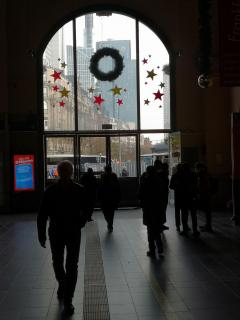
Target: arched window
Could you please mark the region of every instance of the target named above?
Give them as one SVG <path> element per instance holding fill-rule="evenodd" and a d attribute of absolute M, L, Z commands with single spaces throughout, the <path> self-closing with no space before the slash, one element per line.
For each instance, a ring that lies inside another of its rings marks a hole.
<path fill-rule="evenodd" d="M 45 166 L 45 183 L 57 178 L 56 164 L 61 160 L 68 159 L 74 163 L 74 177 L 77 181 L 90 166 L 98 177 L 106 164 L 111 164 L 115 173 L 119 176 L 123 191 L 122 200 L 123 205 L 136 205 L 136 196 L 139 178 L 142 172 L 158 158 L 164 161 L 168 161 L 168 133 L 170 129 L 170 76 L 169 55 L 167 49 L 157 35 L 143 23 L 136 19 L 122 14 L 105 11 L 100 11 L 75 18 L 61 27 L 52 38 L 46 47 L 43 56 L 43 95 Z"/>
<path fill-rule="evenodd" d="M 122 14 L 103 11 L 80 16 L 68 22 L 57 31 L 48 44 L 43 55 L 43 62 L 44 128 L 45 132 L 64 132 L 68 131 L 79 132 L 100 132 L 104 130 L 139 132 L 149 130 L 161 131 L 170 129 L 170 92 L 169 69 L 169 55 L 164 45 L 157 35 L 144 24 L 133 18 Z M 121 61 L 123 61 L 123 68 L 121 71 Z M 113 75 L 114 79 L 109 76 Z"/>

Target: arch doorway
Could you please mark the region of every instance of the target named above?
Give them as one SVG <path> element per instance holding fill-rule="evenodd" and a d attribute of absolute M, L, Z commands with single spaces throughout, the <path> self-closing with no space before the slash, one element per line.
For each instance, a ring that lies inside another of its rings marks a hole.
<path fill-rule="evenodd" d="M 70 159 L 74 164 L 74 178 L 79 181 L 83 173 L 91 166 L 98 178 L 106 164 L 110 164 L 119 177 L 122 188 L 122 206 L 136 206 L 136 194 L 140 175 L 157 157 L 168 162 L 168 135 L 171 129 L 170 100 L 170 71 L 169 54 L 163 43 L 153 31 L 137 19 L 122 14 L 105 11 L 99 11 L 77 17 L 62 26 L 53 36 L 46 47 L 43 56 L 43 104 L 44 126 L 43 130 L 45 167 L 45 184 L 49 183 L 57 178 L 56 166 L 59 160 Z"/>

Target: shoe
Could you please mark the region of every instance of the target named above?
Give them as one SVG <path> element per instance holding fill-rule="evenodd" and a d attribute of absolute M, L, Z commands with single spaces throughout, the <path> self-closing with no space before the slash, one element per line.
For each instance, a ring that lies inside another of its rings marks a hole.
<path fill-rule="evenodd" d="M 211 226 L 205 226 L 207 225 L 203 226 L 200 226 L 201 231 L 204 232 L 213 232 L 213 231 Z"/>
<path fill-rule="evenodd" d="M 169 230 L 169 227 L 164 225 L 162 225 L 162 230 Z"/>
<path fill-rule="evenodd" d="M 108 232 L 111 233 L 113 232 L 113 227 L 112 226 L 108 226 Z"/>
<path fill-rule="evenodd" d="M 154 259 L 156 258 L 156 256 L 155 252 L 149 251 L 147 251 L 147 256 Z"/>
<path fill-rule="evenodd" d="M 73 305 L 71 304 L 73 303 L 64 303 L 64 314 L 68 316 L 70 316 L 74 314 L 75 309 Z"/>
<path fill-rule="evenodd" d="M 194 233 L 193 231 L 193 236 L 194 238 L 198 238 L 200 236 L 200 232 L 199 231 L 195 231 Z"/>
<path fill-rule="evenodd" d="M 184 230 L 180 232 L 180 236 L 181 235 L 188 237 L 188 231 L 186 231 Z"/>
<path fill-rule="evenodd" d="M 57 292 L 57 298 L 60 300 L 64 299 L 64 287 L 61 285 L 59 285 Z"/>

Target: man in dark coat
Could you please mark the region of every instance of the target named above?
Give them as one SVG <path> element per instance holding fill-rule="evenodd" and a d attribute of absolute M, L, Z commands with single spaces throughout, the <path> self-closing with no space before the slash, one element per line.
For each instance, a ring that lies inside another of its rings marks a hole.
<path fill-rule="evenodd" d="M 147 233 L 148 239 L 149 251 L 147 251 L 147 255 L 152 258 L 156 257 L 155 251 L 157 246 L 158 253 L 160 256 L 163 252 L 163 248 L 162 243 L 161 234 L 163 230 L 163 225 L 165 221 L 165 203 L 166 179 L 161 175 L 157 174 L 155 168 L 152 166 L 148 166 L 146 172 L 142 176 L 140 182 L 140 188 L 139 192 L 140 204 L 142 208 L 143 212 L 143 224 L 147 226 Z"/>
<path fill-rule="evenodd" d="M 86 207 L 87 213 L 88 221 L 92 221 L 92 215 L 93 213 L 96 200 L 97 186 L 97 180 L 95 176 L 92 168 L 88 168 L 87 172 L 82 175 L 80 182 L 85 188 L 87 199 L 87 204 L 88 202 L 87 209 Z"/>
<path fill-rule="evenodd" d="M 197 194 L 197 178 L 195 173 L 191 171 L 191 169 L 188 163 L 181 163 L 181 170 L 178 178 L 180 183 L 179 194 L 179 205 L 182 215 L 182 219 L 183 231 L 180 233 L 187 236 L 189 231 L 188 222 L 188 216 L 190 212 L 192 222 L 192 229 L 194 237 L 198 237 L 199 233 L 197 225 L 197 210 L 196 206 Z"/>
<path fill-rule="evenodd" d="M 204 212 L 205 213 L 206 221 L 205 225 L 200 227 L 202 231 L 210 232 L 214 231 L 212 229 L 212 203 L 211 205 L 213 195 L 216 191 L 216 186 L 213 179 L 212 178 L 209 174 L 206 165 L 202 163 L 197 163 L 196 165 L 197 179 L 198 189 L 197 187 L 198 197 L 198 209 Z"/>
<path fill-rule="evenodd" d="M 57 168 L 59 176 L 59 180 L 45 190 L 37 218 L 38 238 L 41 246 L 45 248 L 46 240 L 46 231 L 47 221 L 49 218 L 49 226 L 48 231 L 50 244 L 52 255 L 53 266 L 56 278 L 59 284 L 57 294 L 58 298 L 64 300 L 64 310 L 66 314 L 70 315 L 74 313 L 74 308 L 72 304 L 73 297 L 77 280 L 78 270 L 78 263 L 81 238 L 81 229 L 85 224 L 87 219 L 85 215 L 86 199 L 84 187 L 72 181 L 71 178 L 73 171 L 72 163 L 68 161 L 63 161 L 59 163 Z M 64 252 L 66 246 L 66 261 L 64 269 Z"/>
<path fill-rule="evenodd" d="M 101 203 L 101 207 L 107 224 L 108 231 L 111 232 L 113 231 L 113 223 L 115 210 L 117 209 L 120 199 L 120 186 L 119 181 L 117 176 L 113 171 L 112 173 L 112 168 L 110 165 L 106 165 L 104 173 L 101 176 L 100 184 L 99 189 L 99 198 Z"/>

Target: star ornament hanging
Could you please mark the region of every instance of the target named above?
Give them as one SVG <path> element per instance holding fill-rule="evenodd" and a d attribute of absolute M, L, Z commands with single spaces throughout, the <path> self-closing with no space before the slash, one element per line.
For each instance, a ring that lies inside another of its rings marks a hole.
<path fill-rule="evenodd" d="M 149 105 L 150 101 L 147 99 L 144 100 L 144 105 Z"/>
<path fill-rule="evenodd" d="M 61 67 L 64 68 L 68 65 L 64 62 L 62 64 L 61 62 Z"/>
<path fill-rule="evenodd" d="M 54 78 L 54 82 L 59 79 L 60 81 L 61 77 L 61 72 L 57 72 L 55 69 L 53 74 L 50 75 Z"/>
<path fill-rule="evenodd" d="M 162 82 L 158 85 L 162 88 L 165 87 L 165 83 Z"/>
<path fill-rule="evenodd" d="M 59 104 L 62 108 L 63 107 L 65 106 L 65 102 L 64 101 L 60 101 Z"/>
<path fill-rule="evenodd" d="M 147 78 L 151 78 L 153 81 L 154 77 L 155 76 L 158 74 L 154 73 L 154 69 L 150 70 L 152 71 L 147 71 L 148 75 L 147 74 Z"/>
<path fill-rule="evenodd" d="M 123 103 L 122 99 L 118 99 L 117 102 L 117 103 L 119 106 L 123 104 Z"/>
<path fill-rule="evenodd" d="M 101 105 L 105 100 L 101 97 L 101 93 L 99 96 L 94 96 L 94 100 L 95 98 L 94 103 L 95 103 L 99 105 L 100 107 Z"/>
<path fill-rule="evenodd" d="M 60 88 L 56 85 L 55 84 L 52 88 L 53 91 L 57 92 L 59 89 Z"/>
<path fill-rule="evenodd" d="M 147 64 L 148 63 L 148 59 L 145 58 L 142 60 L 143 64 Z"/>
<path fill-rule="evenodd" d="M 64 97 L 68 97 L 70 91 L 68 90 L 64 87 L 63 89 L 59 91 L 61 94 L 61 98 Z"/>
<path fill-rule="evenodd" d="M 109 90 L 113 92 L 113 95 L 121 95 L 121 92 L 122 88 L 116 86 L 113 88 Z"/>
<path fill-rule="evenodd" d="M 89 93 L 93 93 L 94 92 L 94 88 L 91 86 L 92 87 L 88 88 Z"/>
<path fill-rule="evenodd" d="M 156 93 L 152 93 L 155 95 L 155 100 L 158 100 L 156 99 L 162 100 L 162 96 L 165 94 L 161 93 L 160 93 L 159 89 Z"/>

